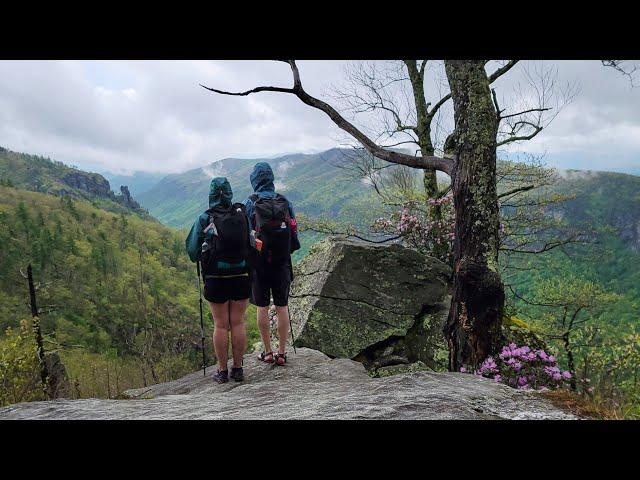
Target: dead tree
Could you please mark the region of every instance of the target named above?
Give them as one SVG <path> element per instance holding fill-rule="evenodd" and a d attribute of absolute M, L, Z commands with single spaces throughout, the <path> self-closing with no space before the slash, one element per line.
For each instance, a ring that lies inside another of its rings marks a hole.
<path fill-rule="evenodd" d="M 30 299 L 30 305 L 33 322 L 33 326 L 37 347 L 37 353 L 39 362 L 42 387 L 45 398 L 48 398 L 48 377 L 49 375 L 46 361 L 38 309 L 36 295 L 36 289 L 33 278 L 32 267 L 30 263 L 27 268 L 27 276 Z"/>

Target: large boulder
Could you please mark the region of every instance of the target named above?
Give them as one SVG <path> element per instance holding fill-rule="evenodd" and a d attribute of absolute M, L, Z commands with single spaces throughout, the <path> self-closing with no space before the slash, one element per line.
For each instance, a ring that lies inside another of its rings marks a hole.
<path fill-rule="evenodd" d="M 451 268 L 435 258 L 426 258 L 415 251 L 397 244 L 382 245 L 331 237 L 314 246 L 308 255 L 296 266 L 294 279 L 291 289 L 290 312 L 296 339 L 295 345 L 319 350 L 331 357 L 349 358 L 360 361 L 370 370 L 396 364 L 407 364 L 420 361 L 433 369 L 445 369 L 447 355 L 441 328 L 449 308 L 448 293 Z"/>

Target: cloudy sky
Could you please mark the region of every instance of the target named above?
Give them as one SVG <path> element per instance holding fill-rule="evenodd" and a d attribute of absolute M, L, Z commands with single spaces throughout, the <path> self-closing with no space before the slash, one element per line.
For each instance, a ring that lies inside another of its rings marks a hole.
<path fill-rule="evenodd" d="M 281 153 L 319 151 L 345 143 L 346 137 L 322 112 L 309 108 L 291 95 L 265 93 L 244 97 L 219 96 L 203 90 L 198 83 L 230 90 L 243 90 L 262 84 L 290 86 L 291 75 L 287 65 L 275 62 L 254 61 L 0 61 L 0 145 L 15 151 L 42 155 L 87 169 L 125 173 L 135 170 L 177 172 L 196 167 L 227 157 L 259 157 Z M 594 61 L 523 62 L 495 84 L 501 104 L 508 105 L 516 92 L 532 95 L 526 79 L 532 72 L 553 70 L 557 72 L 556 84 L 560 90 L 570 83 L 579 92 L 535 140 L 514 146 L 510 149 L 543 154 L 547 164 L 556 167 L 622 171 L 640 174 L 640 87 L 632 88 L 628 79 Z M 352 63 L 343 61 L 300 61 L 299 66 L 306 91 L 327 100 L 347 80 L 345 69 Z M 360 116 L 355 121 L 367 126 L 370 119 Z M 434 63 L 432 74 L 438 79 L 438 64 Z M 442 117 L 450 117 L 450 110 L 445 109 Z M 446 128 L 451 118 L 442 118 Z"/>

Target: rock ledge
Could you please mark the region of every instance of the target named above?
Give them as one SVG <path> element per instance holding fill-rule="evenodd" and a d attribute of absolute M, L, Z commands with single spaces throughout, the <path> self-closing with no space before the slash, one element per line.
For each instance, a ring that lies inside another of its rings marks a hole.
<path fill-rule="evenodd" d="M 201 370 L 174 381 L 127 392 L 128 400 L 87 399 L 24 403 L 0 409 L 0 419 L 577 419 L 574 415 L 559 409 L 538 394 L 518 391 L 490 380 L 466 374 L 422 371 L 379 378 L 371 378 L 360 363 L 347 359 L 332 359 L 317 350 L 299 348 L 297 354 L 289 353 L 289 364 L 285 367 L 275 367 L 259 363 L 253 354 L 245 357 L 246 382 L 217 385 L 210 379 L 215 367 L 211 367 L 204 378 Z"/>

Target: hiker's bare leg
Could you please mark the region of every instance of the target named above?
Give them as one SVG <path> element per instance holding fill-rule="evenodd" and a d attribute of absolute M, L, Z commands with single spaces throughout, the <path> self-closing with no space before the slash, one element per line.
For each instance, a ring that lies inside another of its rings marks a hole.
<path fill-rule="evenodd" d="M 265 352 L 271 352 L 272 350 L 270 338 L 270 331 L 269 318 L 268 313 L 269 307 L 257 307 L 257 325 L 260 332 L 261 337 Z"/>
<path fill-rule="evenodd" d="M 210 302 L 210 306 L 214 321 L 214 327 L 213 340 L 214 348 L 218 362 L 218 370 L 227 370 L 228 355 L 229 337 L 229 302 L 225 302 L 224 304 Z"/>
<path fill-rule="evenodd" d="M 278 322 L 279 347 L 278 350 L 279 353 L 285 353 L 286 347 L 286 342 L 288 337 L 289 329 L 289 314 L 287 306 L 276 306 L 276 311 Z"/>
<path fill-rule="evenodd" d="M 233 367 L 242 367 L 242 361 L 244 353 L 246 349 L 246 335 L 245 314 L 248 304 L 248 299 L 231 302 L 230 310 L 231 314 L 231 335 L 233 362 Z"/>

